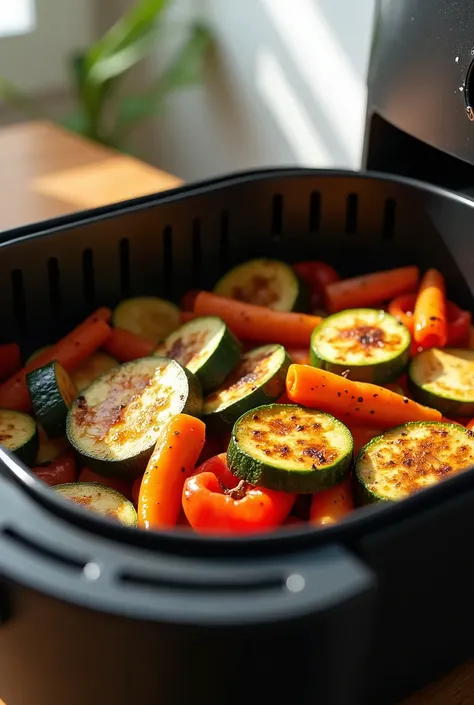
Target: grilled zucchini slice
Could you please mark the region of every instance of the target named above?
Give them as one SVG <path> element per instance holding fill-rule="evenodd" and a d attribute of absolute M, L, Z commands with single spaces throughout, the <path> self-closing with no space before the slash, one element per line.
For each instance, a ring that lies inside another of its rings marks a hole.
<path fill-rule="evenodd" d="M 409 422 L 387 431 L 371 440 L 360 452 L 356 460 L 355 473 L 360 486 L 359 499 L 363 502 L 386 501 L 399 501 L 420 490 L 435 484 L 448 477 L 474 465 L 474 433 L 459 425 L 442 422 Z"/>
<path fill-rule="evenodd" d="M 35 415 L 47 435 L 51 438 L 61 437 L 65 435 L 65 427 L 67 414 L 72 402 L 77 395 L 77 388 L 64 368 L 57 362 L 53 362 L 27 374 L 26 380 L 30 394 Z"/>
<path fill-rule="evenodd" d="M 411 338 L 408 329 L 394 317 L 380 310 L 370 309 L 349 309 L 327 317 L 314 331 L 311 338 L 310 359 L 313 366 L 338 374 L 346 373 L 349 379 L 382 385 L 395 380 L 404 372 L 409 359 Z"/>
<path fill-rule="evenodd" d="M 17 458 L 27 466 L 32 466 L 35 460 L 38 449 L 38 431 L 36 422 L 29 415 L 16 411 L 0 409 L 0 445 L 6 450 L 15 454 Z"/>
<path fill-rule="evenodd" d="M 326 489 L 343 481 L 350 471 L 353 451 L 353 440 L 350 431 L 339 421 L 329 414 L 295 405 L 272 404 L 253 409 L 242 416 L 234 425 L 227 453 L 228 466 L 234 475 L 254 485 L 259 485 L 275 490 L 300 493 L 310 493 Z"/>
<path fill-rule="evenodd" d="M 144 471 L 164 423 L 172 416 L 182 412 L 199 417 L 202 407 L 202 391 L 197 378 L 173 360 L 151 357 L 133 361 L 114 368 L 94 382 L 77 397 L 70 410 L 67 422 L 67 438 L 86 466 L 104 476 L 133 477 Z"/>
<path fill-rule="evenodd" d="M 288 264 L 275 259 L 256 259 L 246 262 L 232 269 L 220 279 L 214 288 L 214 293 L 221 296 L 266 307 L 279 311 L 307 311 L 309 304 L 308 290 L 306 285 Z"/>
<path fill-rule="evenodd" d="M 98 483 L 88 482 L 75 482 L 55 486 L 54 490 L 66 499 L 73 502 L 86 509 L 110 519 L 117 521 L 125 526 L 132 527 L 137 527 L 137 513 L 133 504 L 124 496 L 116 490 Z"/>
<path fill-rule="evenodd" d="M 180 311 L 176 305 L 166 300 L 155 297 L 134 297 L 121 302 L 114 311 L 112 321 L 114 326 L 127 330 L 156 344 L 165 338 L 180 325 Z"/>
<path fill-rule="evenodd" d="M 166 338 L 162 345 L 157 348 L 155 354 L 168 357 L 174 359 L 197 376 L 201 383 L 205 393 L 219 386 L 239 362 L 241 350 L 241 345 L 228 328 L 222 319 L 212 316 L 207 317 L 200 317 L 185 324 Z"/>
<path fill-rule="evenodd" d="M 283 346 L 276 344 L 269 344 L 250 351 L 244 354 L 240 363 L 217 390 L 204 398 L 203 413 L 204 420 L 216 430 L 229 430 L 242 414 L 256 407 L 274 402 L 284 393 L 286 376 L 291 360 Z"/>
<path fill-rule="evenodd" d="M 444 416 L 461 416 L 470 417 L 474 416 L 474 350 L 446 349 L 437 349 L 433 348 L 419 353 L 412 361 L 409 367 L 408 380 L 410 392 L 416 401 L 439 410 Z"/>

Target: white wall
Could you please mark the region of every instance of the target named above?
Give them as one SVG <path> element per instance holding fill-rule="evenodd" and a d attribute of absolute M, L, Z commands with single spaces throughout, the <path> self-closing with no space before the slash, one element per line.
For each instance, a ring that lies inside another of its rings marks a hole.
<path fill-rule="evenodd" d="M 199 3 L 180 0 L 183 15 L 198 10 L 211 25 L 217 41 L 216 57 L 212 60 L 206 87 L 177 94 L 172 98 L 164 115 L 156 120 L 152 133 L 147 131 L 148 154 L 163 167 L 189 180 L 242 169 L 267 165 L 290 165 L 343 166 L 358 168 L 360 161 L 366 94 L 365 85 L 369 51 L 374 0 L 203 0 Z"/>

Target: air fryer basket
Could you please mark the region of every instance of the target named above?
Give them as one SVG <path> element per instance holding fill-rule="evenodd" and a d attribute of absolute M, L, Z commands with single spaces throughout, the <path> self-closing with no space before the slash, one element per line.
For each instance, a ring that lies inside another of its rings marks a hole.
<path fill-rule="evenodd" d="M 294 529 L 265 538 L 204 540 L 186 531 L 160 535 L 125 529 L 72 506 L 38 483 L 7 454 L 0 450 L 0 695 L 11 705 L 122 705 L 221 705 L 274 703 L 337 705 L 396 702 L 407 692 L 433 679 L 472 653 L 474 574 L 471 557 L 474 534 L 474 477 L 471 470 L 396 505 L 360 510 L 341 525 L 320 530 Z M 175 299 L 189 287 L 209 287 L 230 265 L 262 254 L 294 261 L 309 258 L 325 259 L 347 275 L 414 262 L 443 269 L 451 298 L 472 310 L 474 287 L 474 253 L 470 240 L 474 227 L 474 201 L 414 182 L 366 174 L 291 169 L 256 172 L 221 179 L 46 223 L 5 234 L 0 249 L 0 329 L 6 339 L 18 339 L 26 351 L 60 335 L 97 305 L 111 305 L 131 294 L 156 294 Z"/>

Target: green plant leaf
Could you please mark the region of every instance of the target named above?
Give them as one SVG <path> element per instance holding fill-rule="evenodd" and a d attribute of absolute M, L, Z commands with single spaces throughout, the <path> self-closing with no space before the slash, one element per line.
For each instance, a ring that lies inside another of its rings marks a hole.
<path fill-rule="evenodd" d="M 95 68 L 95 80 L 100 79 L 100 72 L 96 68 L 98 63 L 131 46 L 150 35 L 160 14 L 164 11 L 170 0 L 143 0 L 136 4 L 107 31 L 89 50 L 86 55 L 85 70 L 88 77 Z"/>
<path fill-rule="evenodd" d="M 105 83 L 111 79 L 122 75 L 131 68 L 147 56 L 155 45 L 156 34 L 154 26 L 148 32 L 131 44 L 116 52 L 102 58 L 92 66 L 88 75 L 88 79 L 98 84 Z"/>
<path fill-rule="evenodd" d="M 150 89 L 141 95 L 124 98 L 117 109 L 117 130 L 126 129 L 137 122 L 156 113 L 169 93 L 177 89 L 192 86 L 202 82 L 203 74 L 203 62 L 206 50 L 210 41 L 210 33 L 207 27 L 197 22 L 192 28 L 190 36 L 180 49 L 178 53 L 165 70 L 163 74 L 154 82 Z"/>

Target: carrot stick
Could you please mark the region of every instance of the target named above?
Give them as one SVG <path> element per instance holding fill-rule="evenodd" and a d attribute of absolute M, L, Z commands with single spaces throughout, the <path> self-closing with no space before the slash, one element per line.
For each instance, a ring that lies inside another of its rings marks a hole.
<path fill-rule="evenodd" d="M 434 409 L 426 407 L 383 387 L 372 384 L 348 380 L 341 376 L 314 367 L 292 364 L 288 370 L 286 384 L 288 397 L 293 401 L 302 405 L 328 412 L 343 420 L 385 428 L 389 428 L 410 421 L 441 421 L 441 413 Z"/>
<path fill-rule="evenodd" d="M 353 308 L 376 305 L 400 295 L 416 290 L 419 277 L 419 269 L 415 266 L 410 266 L 390 270 L 377 272 L 329 284 L 326 288 L 326 297 L 329 310 L 332 313 L 349 308 Z"/>
<path fill-rule="evenodd" d="M 361 449 L 363 447 L 371 440 L 375 437 L 379 435 L 383 432 L 381 429 L 375 427 L 367 426 L 354 426 L 356 425 L 350 427 L 350 430 L 353 437 L 354 443 L 354 449 L 353 453 L 355 458 L 357 456 Z"/>
<path fill-rule="evenodd" d="M 472 430 L 474 427 L 474 417 L 472 420 L 467 423 L 466 427 L 468 430 Z"/>
<path fill-rule="evenodd" d="M 444 279 L 441 273 L 433 268 L 426 272 L 421 281 L 414 310 L 414 340 L 425 349 L 433 347 L 445 347 L 447 340 L 447 321 L 445 287 Z"/>
<path fill-rule="evenodd" d="M 5 379 L 16 372 L 21 368 L 21 355 L 19 346 L 15 343 L 9 343 L 7 344 L 0 345 L 0 379 Z"/>
<path fill-rule="evenodd" d="M 345 481 L 326 490 L 313 494 L 310 511 L 310 523 L 314 525 L 330 525 L 338 523 L 354 510 L 354 504 L 352 494 L 351 479 L 347 478 Z"/>
<path fill-rule="evenodd" d="M 286 350 L 293 361 L 294 362 L 300 364 L 310 364 L 310 357 L 309 350 L 305 348 L 299 349 L 301 348 L 290 348 Z"/>
<path fill-rule="evenodd" d="M 141 483 L 138 501 L 138 526 L 145 529 L 158 529 L 176 526 L 181 509 L 182 494 L 185 481 L 193 472 L 205 441 L 205 424 L 200 420 L 186 414 L 177 414 L 164 426 L 149 462 Z"/>
<path fill-rule="evenodd" d="M 237 301 L 202 291 L 195 298 L 194 309 L 195 313 L 202 315 L 216 315 L 223 319 L 238 338 L 258 341 L 279 343 L 296 347 L 309 345 L 310 337 L 313 330 L 321 321 L 320 317 L 297 313 L 278 312 L 264 307 Z"/>
<path fill-rule="evenodd" d="M 108 354 L 122 362 L 126 362 L 149 356 L 152 354 L 156 347 L 153 343 L 127 330 L 119 328 L 113 328 L 107 341 L 104 343 L 103 348 Z"/>
<path fill-rule="evenodd" d="M 405 294 L 394 298 L 388 305 L 388 312 L 398 320 L 406 326 L 412 336 L 413 332 L 414 324 L 413 314 L 416 302 L 416 294 L 410 294 Z"/>
<path fill-rule="evenodd" d="M 56 344 L 37 357 L 16 374 L 10 378 L 0 386 L 0 407 L 28 412 L 31 407 L 31 401 L 26 382 L 26 373 L 55 361 L 59 362 L 67 371 L 73 370 L 79 363 L 97 350 L 107 339 L 111 333 L 110 327 L 102 318 L 90 317 Z"/>

